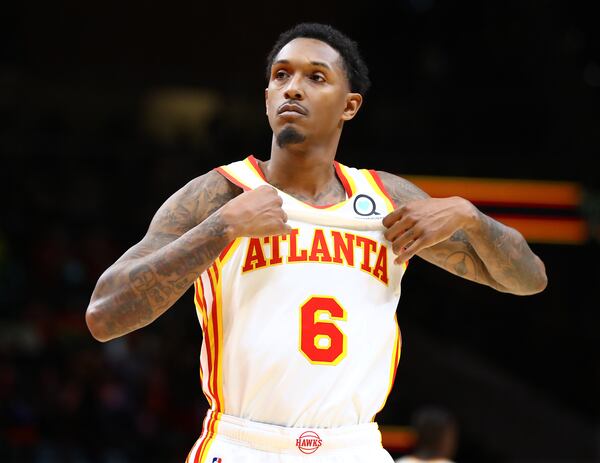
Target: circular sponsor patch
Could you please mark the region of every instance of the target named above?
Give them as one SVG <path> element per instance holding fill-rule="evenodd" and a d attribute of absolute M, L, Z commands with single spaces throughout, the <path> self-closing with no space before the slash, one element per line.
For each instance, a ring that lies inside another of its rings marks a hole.
<path fill-rule="evenodd" d="M 379 215 L 376 211 L 376 205 L 374 200 L 369 196 L 364 194 L 360 194 L 355 197 L 354 203 L 354 210 L 358 215 L 362 216 Z"/>
<path fill-rule="evenodd" d="M 312 431 L 304 431 L 296 440 L 296 445 L 301 452 L 306 454 L 310 454 L 315 452 L 322 444 L 322 440 L 316 432 Z"/>

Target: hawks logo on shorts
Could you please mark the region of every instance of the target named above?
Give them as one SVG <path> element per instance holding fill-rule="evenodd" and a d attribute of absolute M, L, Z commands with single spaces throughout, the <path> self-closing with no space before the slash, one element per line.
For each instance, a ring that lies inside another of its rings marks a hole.
<path fill-rule="evenodd" d="M 322 440 L 316 432 L 312 431 L 304 431 L 299 437 L 296 441 L 296 445 L 301 452 L 307 454 L 311 454 L 315 452 L 322 444 Z"/>

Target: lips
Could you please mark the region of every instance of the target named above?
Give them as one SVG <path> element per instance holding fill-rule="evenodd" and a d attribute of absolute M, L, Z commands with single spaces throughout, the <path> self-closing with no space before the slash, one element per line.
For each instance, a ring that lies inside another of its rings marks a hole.
<path fill-rule="evenodd" d="M 294 112 L 298 113 L 302 115 L 306 115 L 308 114 L 308 110 L 299 104 L 295 103 L 285 103 L 279 107 L 277 113 L 280 114 L 287 112 Z"/>

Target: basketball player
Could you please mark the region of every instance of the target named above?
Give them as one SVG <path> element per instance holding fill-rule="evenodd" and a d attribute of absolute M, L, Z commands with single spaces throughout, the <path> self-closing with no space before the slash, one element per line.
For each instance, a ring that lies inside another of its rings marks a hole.
<path fill-rule="evenodd" d="M 504 292 L 523 295 L 541 292 L 547 284 L 544 267 L 519 233 L 482 214 L 470 202 L 459 197 L 432 198 L 412 184 L 392 174 L 344 166 L 334 161 L 342 129 L 359 111 L 369 82 L 366 68 L 353 41 L 329 26 L 303 23 L 280 35 L 268 59 L 268 85 L 265 91 L 266 112 L 273 134 L 270 156 L 263 161 L 252 156 L 211 171 L 189 182 L 160 206 L 144 238 L 125 253 L 99 279 L 85 317 L 95 338 L 104 342 L 148 325 L 166 311 L 192 284 L 203 337 L 200 359 L 202 387 L 210 405 L 200 436 L 188 455 L 188 462 L 295 462 L 307 457 L 316 462 L 393 462 L 383 447 L 374 415 L 381 409 L 392 386 L 399 357 L 401 340 L 395 314 L 400 295 L 400 285 L 408 260 L 416 255 L 453 273 Z"/>
<path fill-rule="evenodd" d="M 395 463 L 453 463 L 451 460 L 456 452 L 458 440 L 458 425 L 452 414 L 442 408 L 434 406 L 427 406 L 417 410 L 412 417 L 412 425 L 417 434 L 417 442 L 414 451 L 410 455 L 397 459 Z"/>

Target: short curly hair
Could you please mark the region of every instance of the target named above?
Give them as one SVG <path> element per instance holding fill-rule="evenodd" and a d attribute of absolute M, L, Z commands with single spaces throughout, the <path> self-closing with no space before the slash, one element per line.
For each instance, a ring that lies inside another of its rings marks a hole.
<path fill-rule="evenodd" d="M 356 92 L 364 95 L 371 85 L 368 69 L 358 49 L 357 43 L 341 32 L 329 25 L 317 23 L 301 23 L 282 33 L 281 33 L 267 57 L 267 67 L 266 71 L 267 81 L 270 77 L 272 64 L 276 56 L 286 44 L 297 38 L 310 38 L 319 40 L 326 43 L 333 48 L 340 54 L 349 84 L 352 92 Z"/>

